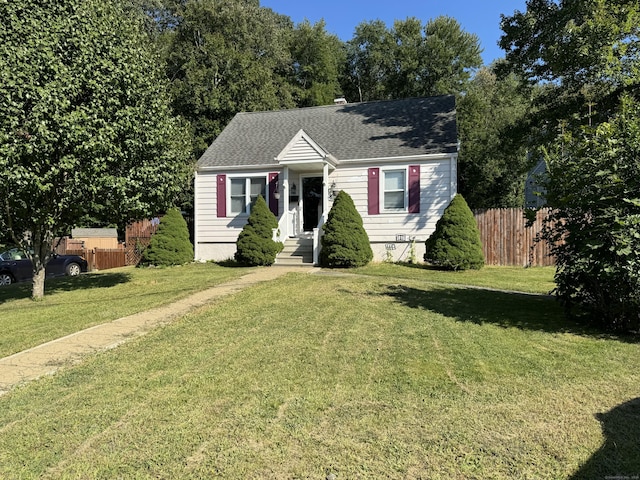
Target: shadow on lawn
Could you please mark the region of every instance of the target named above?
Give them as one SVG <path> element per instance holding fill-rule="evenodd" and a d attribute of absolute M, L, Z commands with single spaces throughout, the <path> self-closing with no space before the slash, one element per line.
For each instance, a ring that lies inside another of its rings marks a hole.
<path fill-rule="evenodd" d="M 472 288 L 461 288 L 433 286 L 427 290 L 417 289 L 401 285 L 388 286 L 387 294 L 408 307 L 428 310 L 464 322 L 470 322 L 478 324 L 494 324 L 505 328 L 510 327 L 554 333 L 564 332 L 595 337 L 612 338 L 636 344 L 640 339 L 633 336 L 615 336 L 566 319 L 560 306 L 552 297 L 541 295 L 494 291 Z"/>
<path fill-rule="evenodd" d="M 77 277 L 68 277 L 50 278 L 45 281 L 45 295 L 68 291 L 87 290 L 99 288 L 109 288 L 130 281 L 131 275 L 127 273 L 122 273 L 117 273 L 83 274 Z M 32 283 L 29 281 L 0 288 L 0 303 L 10 300 L 22 299 L 31 297 L 32 289 Z"/>
<path fill-rule="evenodd" d="M 640 478 L 640 397 L 617 406 L 608 412 L 595 415 L 601 423 L 605 439 L 602 446 L 576 473 L 571 476 L 569 480 L 598 479 L 614 479 L 627 480 Z"/>

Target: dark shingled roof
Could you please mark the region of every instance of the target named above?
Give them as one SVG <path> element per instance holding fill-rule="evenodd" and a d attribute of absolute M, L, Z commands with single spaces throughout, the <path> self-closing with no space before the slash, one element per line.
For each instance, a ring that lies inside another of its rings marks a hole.
<path fill-rule="evenodd" d="M 449 153 L 457 151 L 457 133 L 455 117 L 455 99 L 453 95 L 360 103 L 276 111 L 237 114 L 199 160 L 197 167 L 276 165 L 275 157 L 279 155 L 301 128 L 308 136 L 327 152 L 339 160 L 393 157 L 438 153 Z"/>

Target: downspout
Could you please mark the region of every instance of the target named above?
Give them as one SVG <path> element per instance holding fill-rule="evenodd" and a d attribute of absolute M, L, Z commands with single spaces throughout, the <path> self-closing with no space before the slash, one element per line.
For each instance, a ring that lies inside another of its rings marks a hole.
<path fill-rule="evenodd" d="M 450 161 L 450 200 L 453 200 L 457 193 L 457 161 L 458 153 L 453 153 L 455 154 L 451 154 Z"/>

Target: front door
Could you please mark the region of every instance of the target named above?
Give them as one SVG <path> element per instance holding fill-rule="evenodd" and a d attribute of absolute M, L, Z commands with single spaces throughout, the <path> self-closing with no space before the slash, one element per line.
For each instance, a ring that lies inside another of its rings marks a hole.
<path fill-rule="evenodd" d="M 309 232 L 318 226 L 323 210 L 322 200 L 323 178 L 321 177 L 302 177 L 303 223 L 303 231 Z"/>

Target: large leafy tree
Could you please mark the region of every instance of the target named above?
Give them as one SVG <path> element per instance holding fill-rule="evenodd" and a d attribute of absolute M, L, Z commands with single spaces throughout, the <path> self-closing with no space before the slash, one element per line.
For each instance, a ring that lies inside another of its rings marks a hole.
<path fill-rule="evenodd" d="M 117 0 L 15 0 L 0 2 L 0 15 L 3 25 L 0 31 L 0 127 L 1 225 L 9 230 L 14 241 L 23 248 L 32 261 L 34 270 L 33 295 L 36 299 L 44 295 L 44 269 L 50 257 L 55 237 L 67 234 L 83 215 L 102 219 L 106 223 L 124 224 L 129 219 L 147 216 L 170 205 L 183 185 L 188 169 L 184 130 L 171 114 L 158 60 L 150 46 L 140 13 L 127 2 Z"/>
<path fill-rule="evenodd" d="M 292 82 L 297 89 L 295 93 L 297 107 L 303 107 L 332 104 L 333 100 L 342 93 L 339 80 L 346 56 L 344 45 L 336 36 L 326 32 L 324 20 L 312 25 L 306 20 L 295 27 L 291 39 L 292 71 L 293 75 Z"/>
<path fill-rule="evenodd" d="M 637 59 L 640 52 L 639 36 L 640 32 L 640 6 L 636 0 L 527 0 L 525 12 L 516 11 L 513 16 L 502 16 L 501 27 L 504 32 L 499 45 L 505 50 L 508 63 L 524 77 L 534 82 L 544 81 L 553 82 L 561 81 L 564 86 L 573 86 L 578 90 L 585 84 L 603 83 L 615 88 L 623 88 L 639 73 Z"/>
<path fill-rule="evenodd" d="M 357 26 L 353 37 L 347 44 L 347 69 L 344 81 L 345 93 L 349 99 L 356 101 L 368 101 L 388 98 L 385 88 L 386 76 L 390 69 L 388 65 L 391 58 L 389 47 L 391 43 L 390 34 L 384 22 L 378 20 L 362 23 Z"/>
<path fill-rule="evenodd" d="M 504 32 L 499 44 L 506 52 L 506 62 L 501 70 L 514 72 L 531 84 L 541 83 L 545 85 L 544 94 L 539 97 L 537 114 L 530 117 L 531 131 L 544 142 L 556 133 L 556 127 L 562 122 L 562 128 L 606 120 L 611 113 L 616 111 L 622 94 L 626 92 L 638 93 L 640 82 L 640 4 L 635 0 L 527 0 L 525 12 L 517 11 L 511 16 L 502 16 L 501 27 Z"/>
<path fill-rule="evenodd" d="M 499 79 L 494 73 L 492 68 L 485 67 L 479 70 L 469 83 L 464 94 L 457 98 L 458 128 L 461 145 L 459 162 L 458 189 L 471 208 L 522 207 L 524 202 L 523 194 L 526 174 L 531 167 L 531 159 L 524 144 L 519 141 L 523 134 L 521 127 L 523 121 L 531 111 L 531 100 L 534 90 L 522 87 L 514 74 Z"/>
<path fill-rule="evenodd" d="M 171 83 L 174 111 L 190 121 L 194 135 L 194 153 L 199 156 L 237 112 L 289 108 L 295 106 L 292 86 L 289 80 L 292 68 L 291 55 L 289 48 L 293 25 L 289 18 L 259 6 L 259 0 L 202 0 L 187 2 L 181 10 L 177 25 L 164 33 L 163 41 L 166 46 L 166 70 Z"/>
<path fill-rule="evenodd" d="M 482 65 L 478 36 L 463 31 L 458 22 L 452 18 L 443 16 L 429 21 L 424 25 L 416 18 L 395 21 L 389 30 L 381 20 L 363 23 L 357 26 L 353 39 L 348 42 L 348 63 L 345 90 L 349 97 L 362 101 L 457 93 L 463 90 L 474 69 Z"/>

